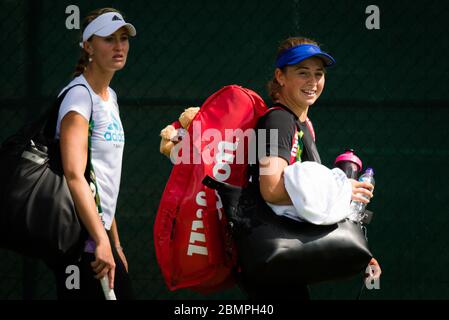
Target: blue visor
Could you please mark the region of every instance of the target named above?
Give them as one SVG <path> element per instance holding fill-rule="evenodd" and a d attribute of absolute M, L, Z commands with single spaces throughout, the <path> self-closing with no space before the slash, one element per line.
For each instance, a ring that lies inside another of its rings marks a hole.
<path fill-rule="evenodd" d="M 284 52 L 280 55 L 276 61 L 276 67 L 281 68 L 287 65 L 294 65 L 304 60 L 315 56 L 321 58 L 324 62 L 326 67 L 331 66 L 336 62 L 334 58 L 328 54 L 322 51 L 318 46 L 310 44 L 303 44 L 289 49 Z"/>

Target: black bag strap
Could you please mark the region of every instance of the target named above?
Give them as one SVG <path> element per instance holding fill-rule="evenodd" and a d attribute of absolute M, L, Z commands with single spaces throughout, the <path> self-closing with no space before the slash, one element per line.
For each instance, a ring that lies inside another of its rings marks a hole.
<path fill-rule="evenodd" d="M 87 91 L 89 95 L 91 102 L 91 110 L 89 122 L 91 121 L 93 110 L 93 101 L 92 96 L 88 87 L 84 84 L 75 84 L 62 92 L 56 100 L 54 104 L 42 118 L 40 124 L 41 125 L 38 129 L 38 134 L 40 133 L 48 139 L 53 139 L 56 130 L 57 122 L 58 117 L 61 104 L 67 94 L 71 89 L 75 87 L 80 86 L 84 87 Z"/>
<path fill-rule="evenodd" d="M 90 91 L 86 85 L 82 84 L 76 84 L 66 89 L 59 95 L 50 109 L 36 122 L 31 130 L 29 136 L 31 140 L 35 139 L 35 143 L 41 143 L 54 149 L 52 154 L 55 158 L 59 158 L 56 162 L 62 167 L 60 159 L 60 155 L 59 140 L 54 139 L 60 107 L 67 93 L 73 88 L 79 86 L 86 88 L 91 101 L 91 110 L 89 120 L 89 130 L 91 130 L 90 125 L 92 119 L 93 109 L 93 100 Z M 89 148 L 86 167 L 84 175 L 87 181 L 91 182 L 90 173 L 91 153 Z"/>
<path fill-rule="evenodd" d="M 34 142 L 42 143 L 45 145 L 49 145 L 53 144 L 57 123 L 58 116 L 61 104 L 68 92 L 73 88 L 77 86 L 81 86 L 85 87 L 89 94 L 91 102 L 91 110 L 89 122 L 91 121 L 93 109 L 93 101 L 92 96 L 89 90 L 86 85 L 82 84 L 75 84 L 62 92 L 59 97 L 55 100 L 50 108 L 37 120 L 22 127 L 19 134 L 27 140 L 34 140 Z"/>

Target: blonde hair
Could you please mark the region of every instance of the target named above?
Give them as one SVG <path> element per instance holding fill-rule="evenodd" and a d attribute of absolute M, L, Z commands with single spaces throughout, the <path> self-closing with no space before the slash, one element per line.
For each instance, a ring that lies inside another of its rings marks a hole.
<path fill-rule="evenodd" d="M 280 45 L 277 50 L 276 59 L 278 59 L 282 53 L 291 48 L 304 44 L 312 44 L 318 46 L 317 42 L 308 38 L 302 37 L 289 37 L 283 41 Z M 273 74 L 273 78 L 267 83 L 267 89 L 269 95 L 273 101 L 277 101 L 279 97 L 279 93 L 281 89 L 281 86 Z M 286 67 L 280 68 L 284 72 Z"/>

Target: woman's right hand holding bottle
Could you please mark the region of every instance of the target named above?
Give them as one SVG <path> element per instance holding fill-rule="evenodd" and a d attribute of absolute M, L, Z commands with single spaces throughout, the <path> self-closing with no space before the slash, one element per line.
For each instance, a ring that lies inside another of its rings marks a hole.
<path fill-rule="evenodd" d="M 358 201 L 359 201 L 366 204 L 370 202 L 370 200 L 373 196 L 374 185 L 368 182 L 362 181 L 358 181 L 353 179 L 349 179 L 352 185 L 352 191 L 351 200 Z"/>

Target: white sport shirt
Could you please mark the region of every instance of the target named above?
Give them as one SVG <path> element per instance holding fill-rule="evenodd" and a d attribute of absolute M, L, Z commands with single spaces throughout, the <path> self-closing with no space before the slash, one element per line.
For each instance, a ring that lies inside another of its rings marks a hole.
<path fill-rule="evenodd" d="M 60 134 L 60 124 L 63 118 L 68 112 L 73 111 L 77 112 L 89 121 L 92 107 L 92 117 L 91 124 L 92 128 L 91 147 L 91 162 L 96 177 L 97 189 L 100 201 L 100 208 L 102 221 L 106 230 L 110 229 L 115 213 L 120 184 L 123 152 L 125 139 L 123 127 L 120 118 L 116 94 L 111 88 L 108 88 L 109 94 L 109 99 L 105 101 L 93 91 L 82 74 L 72 80 L 61 92 L 60 94 L 67 88 L 79 83 L 83 84 L 89 89 L 90 93 L 82 86 L 78 86 L 71 89 L 62 101 L 59 112 L 55 137 L 58 139 Z"/>

